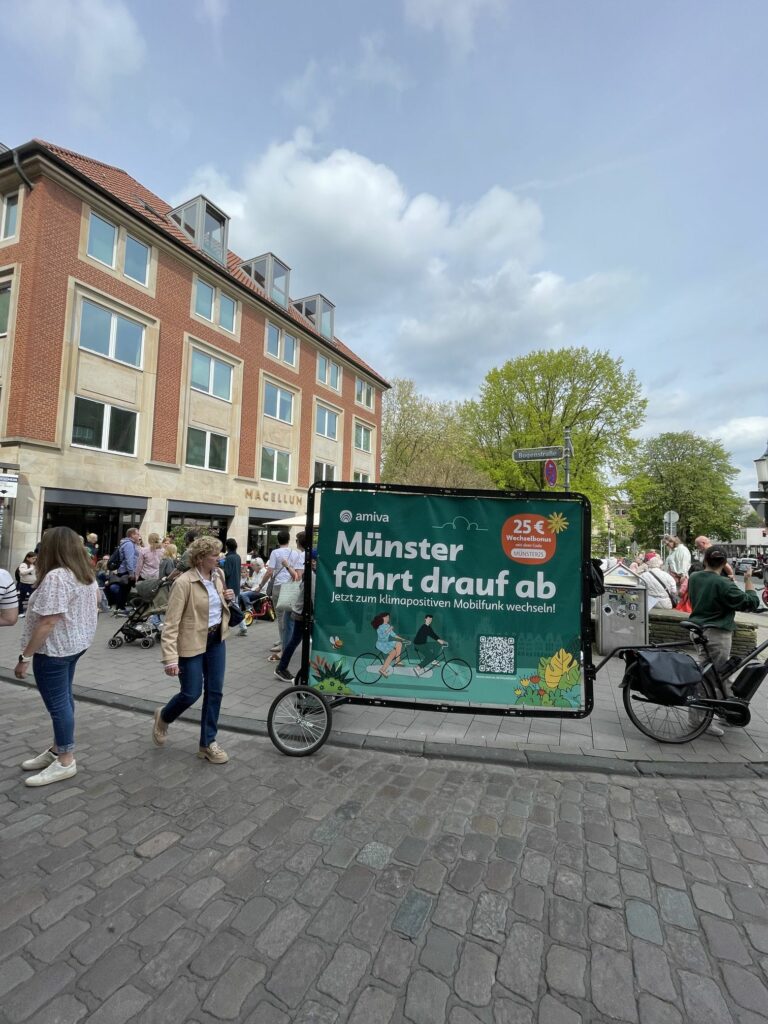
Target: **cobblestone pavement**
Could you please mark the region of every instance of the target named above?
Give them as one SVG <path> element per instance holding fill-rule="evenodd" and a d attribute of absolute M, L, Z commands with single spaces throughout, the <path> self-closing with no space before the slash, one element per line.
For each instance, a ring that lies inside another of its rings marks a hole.
<path fill-rule="evenodd" d="M 128 1024 L 215 1024 L 224 1020 L 258 1024 L 616 1024 L 757 1024 L 768 1021 L 768 782 L 668 780 L 546 773 L 326 746 L 311 759 L 284 759 L 262 738 L 221 734 L 232 762 L 216 767 L 196 759 L 196 727 L 176 722 L 163 749 L 151 746 L 148 716 L 89 704 L 78 706 L 79 773 L 75 779 L 40 790 L 25 789 L 18 763 L 48 740 L 48 719 L 35 693 L 3 684 L 5 744 L 0 759 L 0 1021 L 4 1024 Z"/>
<path fill-rule="evenodd" d="M 385 737 L 406 744 L 428 741 L 533 754 L 551 753 L 571 759 L 589 757 L 629 761 L 715 763 L 750 763 L 768 760 L 768 684 L 752 704 L 752 721 L 747 729 L 728 729 L 722 739 L 707 735 L 685 746 L 662 745 L 642 735 L 630 722 L 623 708 L 619 686 L 624 664 L 613 660 L 598 676 L 595 691 L 595 707 L 589 718 L 577 719 L 513 717 L 350 705 L 334 711 L 334 738 L 342 733 L 361 741 L 368 737 Z M 95 642 L 78 665 L 76 686 L 97 696 L 114 694 L 131 706 L 142 706 L 142 702 L 165 703 L 177 689 L 176 683 L 161 672 L 159 647 L 148 650 L 126 645 L 117 650 L 108 650 L 107 641 L 120 623 L 110 616 L 101 616 Z M 227 642 L 227 671 L 223 707 L 224 714 L 264 724 L 271 701 L 286 685 L 273 676 L 274 665 L 267 662 L 270 645 L 277 639 L 277 624 L 256 621 L 245 638 L 234 636 Z M 0 676 L 10 676 L 18 655 L 21 624 L 0 630 Z M 300 656 L 297 651 L 292 665 L 297 670 Z"/>

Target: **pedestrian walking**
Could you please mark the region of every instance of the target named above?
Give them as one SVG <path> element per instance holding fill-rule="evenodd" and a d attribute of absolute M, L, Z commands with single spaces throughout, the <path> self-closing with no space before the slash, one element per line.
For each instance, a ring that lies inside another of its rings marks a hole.
<path fill-rule="evenodd" d="M 242 577 L 242 566 L 241 559 L 237 551 L 237 541 L 233 538 L 226 538 L 226 554 L 223 568 L 226 586 L 234 592 L 236 601 L 239 601 Z M 247 636 L 248 632 L 244 619 L 239 625 L 238 636 Z"/>
<path fill-rule="evenodd" d="M 278 532 L 277 537 L 279 547 L 273 550 L 268 561 L 266 572 L 261 586 L 266 589 L 271 579 L 272 583 L 271 597 L 276 611 L 278 606 L 280 589 L 283 584 L 301 579 L 305 558 L 305 532 L 301 531 L 296 537 L 297 550 L 292 550 L 289 544 L 291 534 L 286 528 Z M 277 612 L 279 640 L 273 647 L 268 660 L 272 662 L 279 662 L 281 653 L 287 642 L 292 629 L 289 625 L 290 607 Z"/>
<path fill-rule="evenodd" d="M 141 538 L 138 528 L 129 528 L 119 546 L 119 565 L 114 575 L 111 576 L 105 588 L 105 592 L 108 602 L 113 609 L 113 614 L 124 614 L 129 593 L 136 580 L 136 566 L 141 546 Z"/>
<path fill-rule="evenodd" d="M 159 535 L 155 532 L 148 535 L 148 545 L 139 549 L 135 570 L 136 580 L 149 579 L 157 579 L 159 575 L 160 564 L 164 554 Z"/>
<path fill-rule="evenodd" d="M 43 786 L 73 777 L 77 771 L 75 756 L 75 707 L 72 688 L 77 662 L 91 644 L 96 630 L 99 595 L 93 566 L 79 536 L 69 528 L 63 526 L 49 529 L 44 534 L 37 563 L 38 583 L 30 598 L 21 642 L 21 649 L 14 673 L 17 678 L 25 679 L 30 662 L 38 690 L 51 718 L 54 741 L 52 746 L 36 757 L 23 761 L 22 770 L 38 772 L 26 779 L 26 786 Z"/>
<path fill-rule="evenodd" d="M 225 641 L 228 634 L 229 604 L 235 598 L 234 591 L 226 587 L 218 562 L 222 546 L 217 538 L 204 536 L 192 541 L 186 552 L 191 567 L 176 578 L 170 593 L 162 636 L 162 660 L 166 675 L 179 678 L 180 690 L 165 706 L 154 712 L 152 736 L 156 745 L 161 746 L 166 742 L 168 727 L 203 695 L 198 756 L 216 764 L 226 763 L 230 758 L 216 741 L 226 664 Z"/>
<path fill-rule="evenodd" d="M 18 588 L 18 608 L 20 618 L 24 615 L 27 602 L 37 582 L 36 564 L 37 558 L 34 552 L 28 552 L 16 570 L 17 574 Z"/>

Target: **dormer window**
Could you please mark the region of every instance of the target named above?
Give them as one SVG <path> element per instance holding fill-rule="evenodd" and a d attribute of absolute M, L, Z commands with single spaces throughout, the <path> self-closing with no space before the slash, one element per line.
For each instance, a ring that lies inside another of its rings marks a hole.
<path fill-rule="evenodd" d="M 329 340 L 333 340 L 334 334 L 334 316 L 335 306 L 321 294 L 318 294 L 293 301 L 292 305 L 311 322 L 319 333 Z"/>
<path fill-rule="evenodd" d="M 170 217 L 195 244 L 219 263 L 226 265 L 228 225 L 229 218 L 202 195 L 170 212 Z"/>
<path fill-rule="evenodd" d="M 283 307 L 287 308 L 289 300 L 289 290 L 290 268 L 270 252 L 241 264 L 241 269 L 256 283 L 264 290 L 268 297 Z"/>

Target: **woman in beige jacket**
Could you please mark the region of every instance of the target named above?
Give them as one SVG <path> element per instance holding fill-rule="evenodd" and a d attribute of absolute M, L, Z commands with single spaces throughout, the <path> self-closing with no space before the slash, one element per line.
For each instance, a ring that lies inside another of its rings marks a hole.
<path fill-rule="evenodd" d="M 230 758 L 215 741 L 222 697 L 225 668 L 225 640 L 228 633 L 229 603 L 235 599 L 234 592 L 226 587 L 217 562 L 223 545 L 217 538 L 205 536 L 195 540 L 187 550 L 191 568 L 176 579 L 171 589 L 162 634 L 162 660 L 166 675 L 179 677 L 180 691 L 163 707 L 154 711 L 153 740 L 158 747 L 166 742 L 168 726 L 203 695 L 200 740 L 198 756 L 216 764 L 226 763 Z"/>

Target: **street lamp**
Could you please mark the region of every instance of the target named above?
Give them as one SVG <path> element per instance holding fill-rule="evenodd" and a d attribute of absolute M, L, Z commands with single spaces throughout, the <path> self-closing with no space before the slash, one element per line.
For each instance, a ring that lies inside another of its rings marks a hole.
<path fill-rule="evenodd" d="M 750 493 L 750 504 L 760 517 L 761 515 L 765 523 L 764 532 L 768 537 L 768 442 L 765 451 L 760 458 L 754 460 L 759 490 Z"/>

